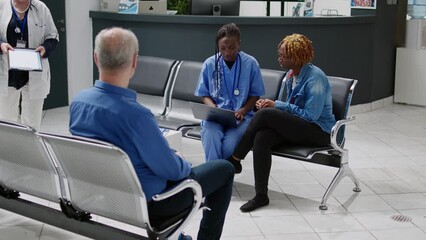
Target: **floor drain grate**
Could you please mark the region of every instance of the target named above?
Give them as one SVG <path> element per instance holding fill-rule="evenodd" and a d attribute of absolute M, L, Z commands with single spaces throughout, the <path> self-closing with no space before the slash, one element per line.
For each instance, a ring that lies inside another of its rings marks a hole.
<path fill-rule="evenodd" d="M 398 222 L 410 222 L 413 220 L 410 217 L 402 215 L 395 215 L 391 216 L 391 219 Z"/>

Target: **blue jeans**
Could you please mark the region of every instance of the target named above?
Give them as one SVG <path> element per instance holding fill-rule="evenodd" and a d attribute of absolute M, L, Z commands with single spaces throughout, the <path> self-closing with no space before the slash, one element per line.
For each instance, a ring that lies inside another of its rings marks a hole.
<path fill-rule="evenodd" d="M 233 152 L 235 147 L 240 140 L 249 124 L 251 118 L 247 117 L 245 121 L 242 124 L 235 128 L 224 128 L 221 124 L 209 121 L 203 121 L 202 125 L 201 138 L 202 143 L 205 154 L 206 161 L 214 160 L 219 159 L 225 159 L 231 156 Z"/>
<path fill-rule="evenodd" d="M 227 160 L 217 160 L 208 162 L 192 168 L 191 172 L 188 178 L 196 180 L 201 185 L 202 189 L 203 197 L 205 197 L 205 205 L 211 209 L 211 211 L 203 210 L 203 217 L 201 221 L 197 239 L 200 240 L 220 239 L 225 219 L 226 213 L 231 199 L 234 174 L 234 168 Z M 186 190 L 176 195 L 159 202 L 149 201 L 148 208 L 151 222 L 161 219 L 167 219 L 177 214 L 188 210 L 192 205 L 194 198 L 191 190 Z M 178 182 L 170 182 L 169 187 L 175 186 Z"/>

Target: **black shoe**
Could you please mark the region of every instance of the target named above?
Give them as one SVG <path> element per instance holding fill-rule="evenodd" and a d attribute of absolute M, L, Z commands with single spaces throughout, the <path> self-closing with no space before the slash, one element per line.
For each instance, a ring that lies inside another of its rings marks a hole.
<path fill-rule="evenodd" d="M 238 174 L 242 172 L 242 166 L 240 161 L 234 159 L 232 155 L 225 160 L 229 161 L 234 167 L 234 170 L 235 174 Z"/>
<path fill-rule="evenodd" d="M 179 240 L 192 240 L 192 237 L 189 235 L 184 235 L 184 233 L 181 233 L 178 239 Z"/>
<path fill-rule="evenodd" d="M 265 194 L 256 194 L 256 196 L 240 207 L 240 210 L 243 212 L 249 212 L 261 207 L 269 204 L 269 199 L 267 195 Z"/>

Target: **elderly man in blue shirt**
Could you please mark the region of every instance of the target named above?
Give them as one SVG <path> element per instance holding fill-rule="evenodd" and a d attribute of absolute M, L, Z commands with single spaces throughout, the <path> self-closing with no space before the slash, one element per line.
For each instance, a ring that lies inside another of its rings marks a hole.
<path fill-rule="evenodd" d="M 188 178 L 195 179 L 201 185 L 206 204 L 212 211 L 204 211 L 197 239 L 220 239 L 227 209 L 229 205 L 232 189 L 234 170 L 233 165 L 224 160 L 212 161 L 192 168 L 190 163 L 177 154 L 169 146 L 162 134 L 152 113 L 136 101 L 136 92 L 127 88 L 137 66 L 138 50 L 138 41 L 135 35 L 131 31 L 120 28 L 110 28 L 102 31 L 96 36 L 95 43 L 94 60 L 99 70 L 100 79 L 96 81 L 94 87 L 80 92 L 74 99 L 70 107 L 70 130 L 72 134 L 101 140 L 109 142 L 123 149 L 129 156 L 140 181 L 148 202 L 149 215 L 151 220 L 167 218 L 185 210 L 193 203 L 193 196 L 190 190 L 182 192 L 171 198 L 159 202 L 149 201 L 154 194 L 160 193 L 172 187 L 184 179 Z M 181 234 L 180 239 L 192 239 L 191 237 Z"/>

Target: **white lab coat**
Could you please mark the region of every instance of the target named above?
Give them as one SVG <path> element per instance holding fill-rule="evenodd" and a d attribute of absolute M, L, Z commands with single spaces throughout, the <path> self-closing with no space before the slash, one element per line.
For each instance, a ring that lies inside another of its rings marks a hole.
<path fill-rule="evenodd" d="M 31 5 L 28 14 L 27 25 L 28 23 L 28 43 L 29 48 L 38 48 L 45 40 L 50 38 L 59 40 L 59 36 L 52 17 L 50 11 L 44 3 L 38 0 L 31 0 Z M 50 91 L 50 70 L 49 63 L 47 58 L 42 58 L 43 72 L 29 72 L 29 95 L 30 99 L 41 99 L 46 98 Z M 7 43 L 7 28 L 11 18 L 12 18 L 11 0 L 0 0 L 0 40 Z M 8 96 L 8 62 L 6 54 L 0 54 L 0 96 Z"/>

